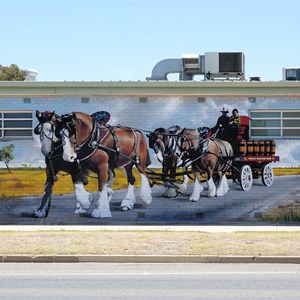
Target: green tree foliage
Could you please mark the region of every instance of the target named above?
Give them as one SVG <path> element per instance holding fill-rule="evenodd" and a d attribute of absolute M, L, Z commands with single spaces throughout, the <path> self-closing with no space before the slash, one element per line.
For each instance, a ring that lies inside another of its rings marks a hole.
<path fill-rule="evenodd" d="M 19 68 L 16 64 L 12 64 L 8 67 L 0 65 L 0 81 L 24 81 L 25 79 L 25 71 L 20 69 Z"/>
<path fill-rule="evenodd" d="M 12 153 L 14 149 L 14 145 L 12 144 L 8 145 L 10 146 L 3 146 L 0 150 L 0 161 L 3 161 L 5 163 L 7 170 L 8 168 L 9 173 L 11 173 L 11 169 L 10 171 L 9 166 L 10 161 L 14 159 L 14 157 L 13 153 Z"/>

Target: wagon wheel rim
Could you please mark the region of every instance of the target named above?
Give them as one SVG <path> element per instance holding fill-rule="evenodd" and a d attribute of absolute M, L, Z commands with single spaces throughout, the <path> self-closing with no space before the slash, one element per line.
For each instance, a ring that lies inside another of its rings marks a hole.
<path fill-rule="evenodd" d="M 247 191 L 251 189 L 253 181 L 253 176 L 251 167 L 248 165 L 244 165 L 246 166 L 243 166 L 240 172 L 240 182 L 241 188 L 245 191 Z"/>
<path fill-rule="evenodd" d="M 272 185 L 274 178 L 274 173 L 272 167 L 268 164 L 264 166 L 262 172 L 262 181 L 264 185 L 268 187 Z"/>

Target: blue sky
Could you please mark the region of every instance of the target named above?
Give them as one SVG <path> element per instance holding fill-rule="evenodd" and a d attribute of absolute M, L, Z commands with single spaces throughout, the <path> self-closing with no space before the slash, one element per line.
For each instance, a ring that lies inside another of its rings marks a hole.
<path fill-rule="evenodd" d="M 182 54 L 191 53 L 203 54 L 207 52 L 244 52 L 246 61 L 246 79 L 250 76 L 260 76 L 265 81 L 282 80 L 282 67 L 300 67 L 300 51 L 299 24 L 300 1 L 260 0 L 219 1 L 215 0 L 149 1 L 119 1 L 115 0 L 105 1 L 76 1 L 72 0 L 54 1 L 30 1 L 0 0 L 0 23 L 1 33 L 0 64 L 5 66 L 14 63 L 23 69 L 30 68 L 39 70 L 38 80 L 42 81 L 85 80 L 102 81 L 117 80 L 143 80 L 150 76 L 154 65 L 162 59 L 171 58 L 180 58 Z"/>

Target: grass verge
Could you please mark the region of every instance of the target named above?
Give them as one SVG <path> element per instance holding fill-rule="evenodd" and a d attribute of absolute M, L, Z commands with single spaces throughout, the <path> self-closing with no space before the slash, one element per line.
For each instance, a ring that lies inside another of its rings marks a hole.
<path fill-rule="evenodd" d="M 28 255 L 70 255 L 75 254 L 88 255 L 206 255 L 213 255 L 264 256 L 300 256 L 300 232 L 247 232 L 225 233 L 185 232 L 145 231 L 95 231 L 91 232 L 79 231 L 23 232 L 8 232 L 0 231 L 0 254 L 7 255 L 27 254 Z"/>

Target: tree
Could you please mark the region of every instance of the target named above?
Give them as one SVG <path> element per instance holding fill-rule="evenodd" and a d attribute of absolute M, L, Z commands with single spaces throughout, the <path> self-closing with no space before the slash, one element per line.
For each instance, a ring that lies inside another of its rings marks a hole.
<path fill-rule="evenodd" d="M 12 64 L 8 67 L 0 65 L 0 81 L 24 81 L 25 79 L 25 71 L 20 69 L 19 68 L 16 64 Z"/>
<path fill-rule="evenodd" d="M 14 155 L 12 153 L 14 149 L 14 145 L 12 144 L 8 145 L 10 146 L 3 146 L 1 150 L 0 148 L 0 161 L 3 161 L 5 163 L 7 170 L 8 168 L 9 173 L 11 173 L 11 169 L 10 171 L 9 166 L 10 161 L 14 159 Z"/>

